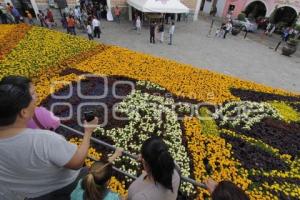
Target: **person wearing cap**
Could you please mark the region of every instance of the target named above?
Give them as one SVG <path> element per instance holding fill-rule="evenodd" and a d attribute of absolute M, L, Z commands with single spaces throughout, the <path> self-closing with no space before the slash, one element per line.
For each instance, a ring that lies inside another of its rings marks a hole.
<path fill-rule="evenodd" d="M 98 123 L 98 118 L 95 117 L 91 122 L 84 122 L 85 132 L 82 144 L 78 147 L 74 144 L 68 143 L 64 137 L 48 130 L 40 129 L 43 127 L 48 129 L 57 127 L 58 121 L 49 120 L 48 115 L 43 108 L 36 109 L 36 96 L 34 87 L 29 78 L 19 76 L 6 76 L 0 82 L 0 199 L 17 200 L 26 198 L 26 200 L 48 200 L 53 199 L 58 200 L 69 199 L 71 193 L 75 188 L 78 181 L 88 173 L 87 168 L 82 168 L 89 149 L 91 136 Z M 40 121 L 34 125 L 29 122 L 34 119 L 34 115 Z M 27 127 L 30 126 L 41 126 L 37 129 L 32 129 Z"/>
<path fill-rule="evenodd" d="M 43 107 L 37 107 L 34 112 L 34 114 L 32 118 L 27 124 L 27 128 L 36 129 L 50 130 L 53 131 L 57 129 L 60 125 L 60 119 L 57 117 L 51 112 L 45 108 Z"/>

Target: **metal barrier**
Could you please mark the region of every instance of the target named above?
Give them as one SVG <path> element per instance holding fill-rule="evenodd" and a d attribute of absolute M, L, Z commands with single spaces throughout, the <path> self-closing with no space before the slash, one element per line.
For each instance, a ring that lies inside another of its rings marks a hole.
<path fill-rule="evenodd" d="M 188 177 L 182 176 L 181 175 L 181 180 L 187 182 L 188 182 L 194 185 L 195 186 L 203 188 L 207 188 L 205 184 L 198 182 Z M 91 137 L 91 141 L 92 141 L 96 143 L 106 147 L 114 151 L 116 148 L 116 147 L 93 137 Z M 60 127 L 67 129 L 79 135 L 84 136 L 84 133 L 81 132 L 63 124 L 61 124 Z M 115 167 L 113 167 L 114 170 L 123 174 L 130 177 L 131 178 L 135 179 L 138 178 L 134 176 Z M 137 155 L 133 155 L 126 151 L 123 151 L 123 155 L 127 156 L 134 159 L 137 159 L 138 157 Z M 90 159 L 94 160 L 96 159 L 92 159 L 94 158 L 89 157 Z"/>
<path fill-rule="evenodd" d="M 127 176 L 133 179 L 137 179 L 137 177 L 126 172 L 120 169 L 113 166 L 112 168 L 114 168 L 112 169 Z M 88 157 L 88 158 L 94 161 L 98 161 L 96 159 L 89 156 Z"/>

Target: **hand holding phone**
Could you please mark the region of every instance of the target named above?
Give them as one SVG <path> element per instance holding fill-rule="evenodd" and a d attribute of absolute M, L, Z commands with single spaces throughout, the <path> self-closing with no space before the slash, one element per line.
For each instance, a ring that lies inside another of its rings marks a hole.
<path fill-rule="evenodd" d="M 94 130 L 98 127 L 98 123 L 99 121 L 97 117 L 95 117 L 95 115 L 93 111 L 87 111 L 89 112 L 84 112 L 84 120 L 85 118 L 84 123 L 85 133 L 88 134 L 92 134 Z"/>
<path fill-rule="evenodd" d="M 91 122 L 95 117 L 94 112 L 92 111 L 86 111 L 88 112 L 84 112 L 84 118 L 87 122 Z"/>

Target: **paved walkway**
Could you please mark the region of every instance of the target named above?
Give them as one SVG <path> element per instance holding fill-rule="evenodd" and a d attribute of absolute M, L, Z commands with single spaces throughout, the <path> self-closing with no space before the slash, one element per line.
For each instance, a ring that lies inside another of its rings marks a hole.
<path fill-rule="evenodd" d="M 198 20 L 200 21 L 187 23 L 183 22 L 177 23 L 174 38 L 174 45 L 170 46 L 166 41 L 162 45 L 158 42 L 155 44 L 149 44 L 149 31 L 147 27 L 143 28 L 142 33 L 138 34 L 132 29 L 132 25 L 127 21 L 123 21 L 119 24 L 112 22 L 102 22 L 102 33 L 100 41 L 107 44 L 112 44 L 122 46 L 133 50 L 171 59 L 184 63 L 190 64 L 194 66 L 204 68 L 215 71 L 275 87 L 286 89 L 291 91 L 300 92 L 300 57 L 296 55 L 291 57 L 287 57 L 280 54 L 281 48 L 276 52 L 268 47 L 275 47 L 276 43 L 272 44 L 267 38 L 256 36 L 250 33 L 248 39 L 243 39 L 243 35 L 236 36 L 228 35 L 227 39 L 216 38 L 213 36 L 216 29 L 217 25 L 213 29 L 211 37 L 207 37 L 210 25 L 209 20 Z M 165 35 L 167 41 L 167 33 Z"/>

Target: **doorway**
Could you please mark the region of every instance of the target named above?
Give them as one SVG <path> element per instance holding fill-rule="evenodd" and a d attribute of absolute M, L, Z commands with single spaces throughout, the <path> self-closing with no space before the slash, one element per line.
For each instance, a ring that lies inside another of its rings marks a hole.
<path fill-rule="evenodd" d="M 260 1 L 255 1 L 251 3 L 246 7 L 245 12 L 246 16 L 249 18 L 256 19 L 260 17 L 265 17 L 267 11 L 266 7 L 264 3 Z"/>

